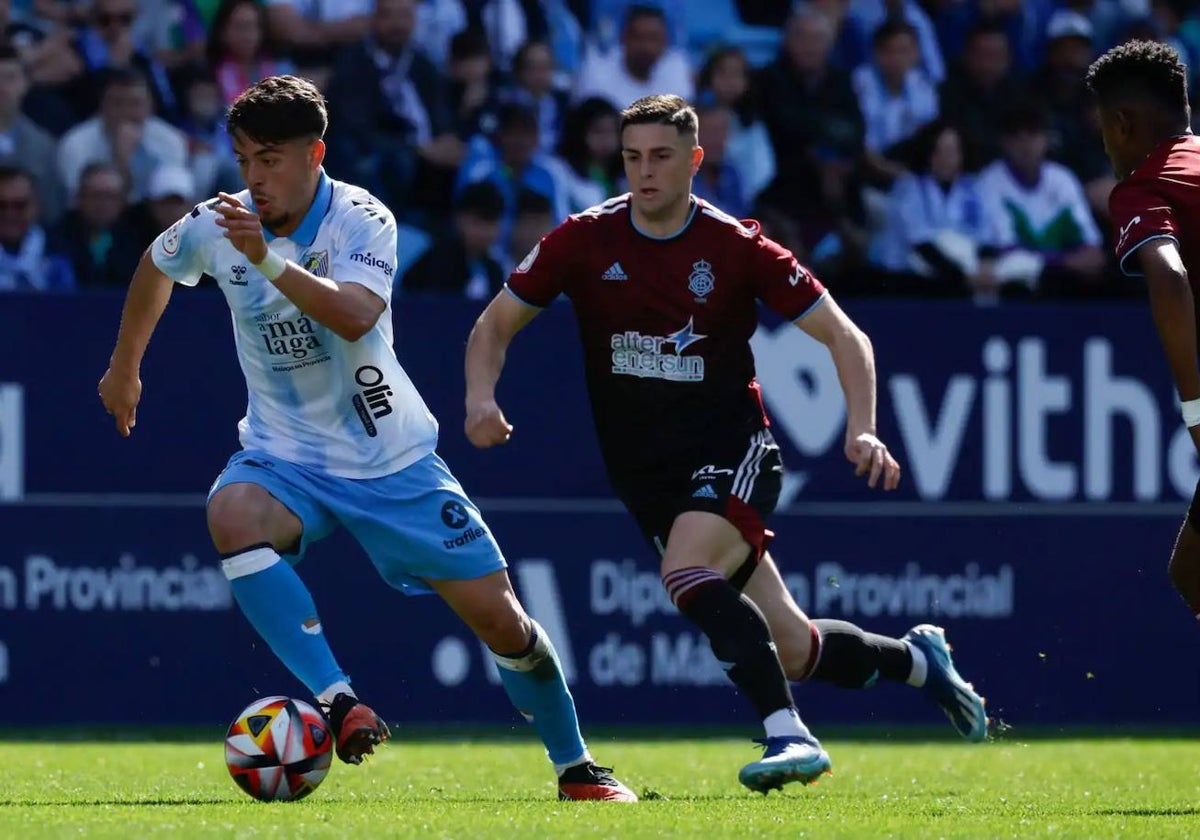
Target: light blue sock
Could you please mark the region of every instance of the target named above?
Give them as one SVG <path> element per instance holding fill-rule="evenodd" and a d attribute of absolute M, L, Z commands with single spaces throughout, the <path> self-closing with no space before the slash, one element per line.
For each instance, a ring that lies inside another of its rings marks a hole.
<path fill-rule="evenodd" d="M 233 594 L 244 615 L 279 659 L 315 696 L 337 683 L 349 683 L 347 678 L 335 660 L 322 630 L 312 597 L 298 574 L 268 545 L 258 545 L 222 559 L 222 570 L 229 580 Z"/>
<path fill-rule="evenodd" d="M 558 771 L 590 757 L 580 732 L 573 699 L 566 684 L 558 657 L 546 633 L 537 623 L 533 621 L 533 635 L 525 651 L 512 655 L 493 653 L 504 688 L 516 708 L 534 727 L 546 747 L 549 758 Z"/>

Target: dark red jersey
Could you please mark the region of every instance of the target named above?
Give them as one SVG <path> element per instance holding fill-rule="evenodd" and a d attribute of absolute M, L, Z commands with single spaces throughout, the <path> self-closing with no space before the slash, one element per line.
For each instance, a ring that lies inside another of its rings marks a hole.
<path fill-rule="evenodd" d="M 1194 292 L 1200 301 L 1200 171 L 1200 139 L 1189 134 L 1176 137 L 1164 142 L 1132 173 L 1115 187 L 1110 196 L 1109 205 L 1117 257 L 1124 273 L 1131 276 L 1142 276 L 1136 256 L 1137 250 L 1146 243 L 1163 238 L 1174 239 L 1178 245 Z"/>
<path fill-rule="evenodd" d="M 509 277 L 507 287 L 519 299 L 538 308 L 548 306 L 561 292 L 573 302 L 583 345 L 587 381 L 602 451 L 611 475 L 652 472 L 657 464 L 670 464 L 734 446 L 744 449 L 751 434 L 767 426 L 749 341 L 757 326 L 759 300 L 790 321 L 805 315 L 823 300 L 823 285 L 786 249 L 762 235 L 757 222 L 737 220 L 701 200 L 694 200 L 692 213 L 682 232 L 664 239 L 639 232 L 631 216 L 629 196 L 625 194 L 567 219 L 543 239 Z"/>

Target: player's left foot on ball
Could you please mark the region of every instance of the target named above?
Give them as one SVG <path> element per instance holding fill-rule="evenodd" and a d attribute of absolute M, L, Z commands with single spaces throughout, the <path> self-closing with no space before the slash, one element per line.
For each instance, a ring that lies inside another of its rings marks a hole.
<path fill-rule="evenodd" d="M 789 736 L 754 739 L 765 748 L 762 758 L 743 767 L 739 774 L 739 781 L 750 790 L 766 794 L 773 790 L 780 790 L 786 783 L 797 782 L 806 785 L 815 783 L 820 776 L 831 772 L 832 765 L 830 757 L 814 737 Z"/>
<path fill-rule="evenodd" d="M 990 722 L 986 712 L 985 701 L 974 689 L 973 685 L 965 681 L 956 670 L 943 628 L 928 624 L 921 624 L 908 631 L 902 639 L 924 654 L 927 664 L 926 678 L 923 688 L 942 709 L 961 736 L 972 742 L 980 742 L 986 739 Z"/>
<path fill-rule="evenodd" d="M 601 767 L 590 761 L 585 763 L 572 766 L 563 771 L 559 776 L 559 800 L 590 800 L 624 802 L 638 802 L 636 794 L 612 775 L 612 768 Z"/>
<path fill-rule="evenodd" d="M 385 722 L 370 708 L 351 695 L 342 693 L 337 695 L 325 711 L 336 740 L 336 754 L 344 762 L 357 765 L 362 763 L 363 757 L 374 753 L 374 746 L 390 739 L 390 732 Z"/>

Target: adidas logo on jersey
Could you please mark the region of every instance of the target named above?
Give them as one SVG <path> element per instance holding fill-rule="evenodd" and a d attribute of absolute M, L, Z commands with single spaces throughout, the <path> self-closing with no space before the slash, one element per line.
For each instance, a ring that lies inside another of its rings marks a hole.
<path fill-rule="evenodd" d="M 629 279 L 619 262 L 614 262 L 602 275 L 602 280 L 611 281 L 625 281 Z"/>
<path fill-rule="evenodd" d="M 711 484 L 706 484 L 697 489 L 693 494 L 693 498 L 700 498 L 715 499 L 719 496 Z"/>

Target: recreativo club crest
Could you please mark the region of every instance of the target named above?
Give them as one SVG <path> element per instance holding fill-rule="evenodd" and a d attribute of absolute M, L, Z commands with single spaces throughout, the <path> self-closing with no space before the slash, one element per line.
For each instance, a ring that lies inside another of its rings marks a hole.
<path fill-rule="evenodd" d="M 715 277 L 713 273 L 711 264 L 702 259 L 693 263 L 693 270 L 689 277 L 688 289 L 696 296 L 696 303 L 705 303 L 707 295 L 711 293 L 715 286 Z"/>

